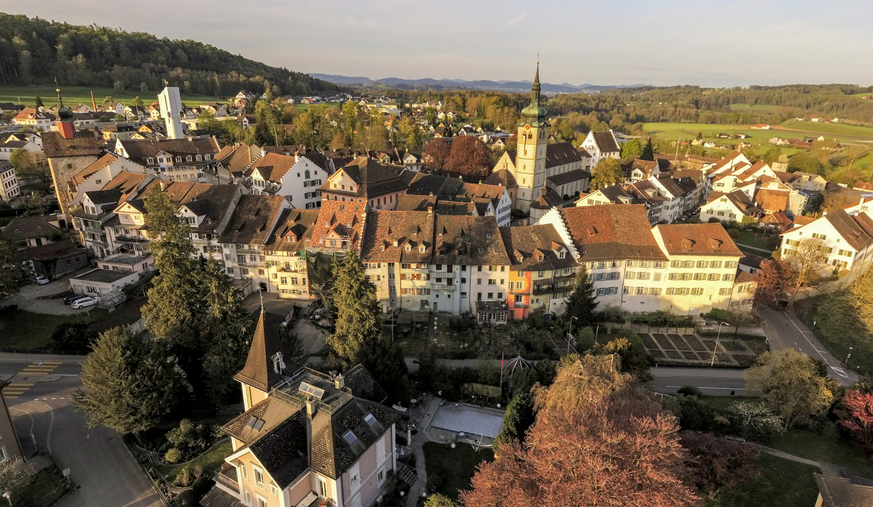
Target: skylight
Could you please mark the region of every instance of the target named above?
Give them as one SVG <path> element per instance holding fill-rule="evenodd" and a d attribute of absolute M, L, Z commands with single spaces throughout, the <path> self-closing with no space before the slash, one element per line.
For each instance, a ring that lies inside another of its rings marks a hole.
<path fill-rule="evenodd" d="M 321 400 L 325 393 L 326 392 L 322 389 L 314 386 L 305 382 L 301 382 L 299 388 L 299 392 L 313 396 L 317 399 Z"/>
<path fill-rule="evenodd" d="M 369 425 L 372 426 L 377 422 L 376 418 L 370 413 L 367 413 L 364 417 L 365 422 Z"/>
<path fill-rule="evenodd" d="M 351 430 L 347 430 L 343 435 L 344 440 L 350 445 L 356 444 L 357 440 L 358 440 L 356 436 Z"/>

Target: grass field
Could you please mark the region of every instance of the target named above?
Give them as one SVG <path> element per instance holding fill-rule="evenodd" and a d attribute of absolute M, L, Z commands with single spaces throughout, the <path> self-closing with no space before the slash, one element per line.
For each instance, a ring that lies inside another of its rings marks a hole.
<path fill-rule="evenodd" d="M 734 111 L 764 111 L 771 112 L 776 110 L 780 108 L 780 106 L 758 104 L 754 105 L 750 105 L 742 103 L 730 104 L 730 109 Z"/>
<path fill-rule="evenodd" d="M 651 136 L 664 140 L 690 140 L 695 138 L 698 132 L 702 133 L 704 140 L 727 145 L 736 144 L 742 140 L 735 139 L 719 139 L 715 136 L 720 133 L 733 134 L 744 133 L 750 136 L 746 141 L 766 151 L 771 146 L 766 142 L 773 137 L 810 137 L 815 138 L 823 134 L 828 139 L 835 138 L 839 141 L 857 142 L 862 141 L 873 141 L 873 128 L 839 123 L 829 123 L 789 120 L 780 125 L 774 125 L 768 130 L 756 130 L 747 125 L 732 125 L 685 123 L 644 123 L 643 128 L 647 136 Z M 800 150 L 782 146 L 782 153 L 790 156 Z M 727 155 L 727 150 L 709 149 L 709 156 L 716 156 L 720 153 Z"/>
<path fill-rule="evenodd" d="M 761 455 L 761 464 L 764 472 L 762 477 L 750 481 L 742 486 L 735 492 L 721 492 L 713 499 L 707 499 L 704 504 L 708 507 L 746 507 L 756 505 L 766 505 L 770 507 L 802 507 L 814 505 L 818 492 L 813 476 L 819 469 L 813 466 L 795 462 L 768 455 Z"/>
<path fill-rule="evenodd" d="M 74 106 L 78 104 L 91 104 L 91 92 L 93 91 L 98 107 L 102 106 L 105 96 L 111 96 L 115 100 L 130 105 L 135 97 L 140 97 L 144 104 L 148 105 L 157 99 L 158 91 L 141 92 L 140 90 L 116 90 L 108 88 L 63 87 L 62 92 L 65 105 Z M 41 97 L 45 106 L 50 107 L 57 103 L 57 95 L 55 87 L 49 86 L 26 86 L 22 87 L 0 87 L 0 102 L 11 102 L 16 104 L 20 103 L 28 107 L 34 107 L 36 94 Z M 203 102 L 227 102 L 227 98 L 220 98 L 204 95 L 182 94 L 183 105 L 196 106 Z"/>
<path fill-rule="evenodd" d="M 468 444 L 458 444 L 454 450 L 449 445 L 433 442 L 427 442 L 423 445 L 428 482 L 432 480 L 432 475 L 437 474 L 442 479 L 442 483 L 437 492 L 456 500 L 459 490 L 465 490 L 470 488 L 472 478 L 478 465 L 484 460 L 492 461 L 494 457 L 492 449 L 483 449 L 477 452 Z"/>
<path fill-rule="evenodd" d="M 873 128 L 859 125 L 851 125 L 843 123 L 831 123 L 815 122 L 800 120 L 789 120 L 778 126 L 781 128 L 795 130 L 808 133 L 811 138 L 812 134 L 823 135 L 827 138 L 831 138 L 836 137 L 837 140 L 873 140 Z"/>
<path fill-rule="evenodd" d="M 224 458 L 228 456 L 233 452 L 230 440 L 226 440 L 207 451 L 199 456 L 191 462 L 183 465 L 160 465 L 156 468 L 172 483 L 177 475 L 183 468 L 189 467 L 193 472 L 194 467 L 198 464 L 202 467 L 204 475 L 209 476 L 213 475 L 224 461 Z"/>
<path fill-rule="evenodd" d="M 873 461 L 855 446 L 854 442 L 840 438 L 834 440 L 814 432 L 803 429 L 792 429 L 782 434 L 774 436 L 773 441 L 768 446 L 803 458 L 835 464 L 849 468 L 861 476 L 873 478 Z"/>
<path fill-rule="evenodd" d="M 51 348 L 51 335 L 58 325 L 65 322 L 84 323 L 90 323 L 102 317 L 106 312 L 100 309 L 94 309 L 89 311 L 69 316 L 60 316 L 44 314 L 38 314 L 22 310 L 18 310 L 0 315 L 0 348 L 9 349 L 38 350 Z"/>

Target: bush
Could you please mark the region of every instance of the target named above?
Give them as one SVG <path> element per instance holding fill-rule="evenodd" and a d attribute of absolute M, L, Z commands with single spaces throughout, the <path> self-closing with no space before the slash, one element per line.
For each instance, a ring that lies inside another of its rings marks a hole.
<path fill-rule="evenodd" d="M 89 330 L 89 324 L 65 322 L 58 325 L 51 335 L 52 343 L 52 347 L 59 350 L 70 351 L 88 351 L 93 341 L 97 339 L 97 334 Z"/>
<path fill-rule="evenodd" d="M 442 486 L 443 482 L 442 477 L 438 474 L 429 474 L 427 478 L 426 488 L 430 492 L 435 492 Z"/>
<path fill-rule="evenodd" d="M 179 472 L 174 480 L 174 484 L 181 487 L 186 487 L 190 485 L 194 481 L 194 477 L 189 467 L 183 467 Z"/>
<path fill-rule="evenodd" d="M 165 461 L 169 463 L 177 463 L 183 459 L 183 453 L 177 448 L 174 447 L 169 449 L 166 453 L 164 457 Z"/>
<path fill-rule="evenodd" d="M 716 433 L 723 433 L 729 429 L 730 425 L 729 421 L 718 413 L 715 409 L 707 405 L 698 396 L 679 394 L 676 397 L 679 407 L 679 413 L 680 427 L 684 430 L 698 431 Z"/>
<path fill-rule="evenodd" d="M 727 416 L 730 423 L 730 430 L 732 434 L 746 439 L 764 442 L 769 442 L 774 434 L 784 432 L 784 424 L 778 415 L 762 403 L 737 402 L 730 405 L 727 410 Z"/>
<path fill-rule="evenodd" d="M 195 424 L 191 421 L 187 419 L 183 419 L 180 423 L 179 427 L 169 431 L 166 435 L 167 441 L 169 442 L 182 453 L 183 458 L 188 459 L 207 450 L 214 440 L 214 430 L 211 425 L 199 424 Z"/>
<path fill-rule="evenodd" d="M 692 396 L 703 397 L 703 393 L 697 387 L 693 386 L 682 386 L 676 393 L 688 396 Z"/>

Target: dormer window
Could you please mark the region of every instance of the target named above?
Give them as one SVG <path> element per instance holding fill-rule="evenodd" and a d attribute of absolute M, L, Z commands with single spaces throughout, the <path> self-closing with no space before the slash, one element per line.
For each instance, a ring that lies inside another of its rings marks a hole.
<path fill-rule="evenodd" d="M 566 256 L 566 251 L 561 250 L 558 254 L 559 259 L 564 259 Z"/>
<path fill-rule="evenodd" d="M 176 156 L 175 158 L 176 162 L 182 162 L 182 157 L 180 156 Z"/>
<path fill-rule="evenodd" d="M 154 163 L 154 159 L 152 157 L 148 157 L 147 159 L 147 163 L 149 164 L 153 164 Z"/>
<path fill-rule="evenodd" d="M 399 243 L 397 239 L 394 239 L 392 242 L 394 247 L 397 247 Z"/>
<path fill-rule="evenodd" d="M 422 244 L 419 248 L 420 253 L 425 253 L 426 249 L 427 248 L 423 245 Z"/>
<path fill-rule="evenodd" d="M 411 247 L 410 245 L 406 245 L 405 250 L 406 252 L 410 252 L 411 251 Z"/>
<path fill-rule="evenodd" d="M 189 155 L 186 157 L 186 161 L 188 162 L 191 162 L 193 160 L 191 155 Z"/>
<path fill-rule="evenodd" d="M 200 161 L 202 160 L 202 156 L 200 154 L 196 155 L 196 161 Z"/>

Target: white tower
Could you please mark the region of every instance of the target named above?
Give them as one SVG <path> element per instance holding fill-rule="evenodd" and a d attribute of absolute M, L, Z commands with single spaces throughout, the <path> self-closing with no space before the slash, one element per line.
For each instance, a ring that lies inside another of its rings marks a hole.
<path fill-rule="evenodd" d="M 165 120 L 168 139 L 180 139 L 184 137 L 184 132 L 181 120 L 182 106 L 178 87 L 165 87 L 163 91 L 158 95 L 161 113 Z"/>

